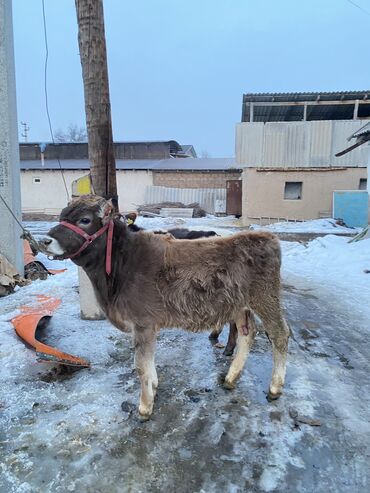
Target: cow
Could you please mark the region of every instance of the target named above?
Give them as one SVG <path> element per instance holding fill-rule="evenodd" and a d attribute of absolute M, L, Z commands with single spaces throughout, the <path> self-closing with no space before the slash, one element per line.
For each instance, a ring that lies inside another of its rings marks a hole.
<path fill-rule="evenodd" d="M 171 234 L 176 239 L 197 239 L 207 237 L 218 236 L 215 231 L 190 230 L 186 228 L 174 228 L 167 230 L 158 230 L 152 231 L 156 234 Z M 223 353 L 227 356 L 231 356 L 233 354 L 236 344 L 237 329 L 235 323 L 231 322 L 230 324 L 228 340 Z M 130 212 L 124 216 L 129 230 L 134 232 L 145 231 L 145 229 L 136 225 L 137 213 L 135 212 Z M 214 344 L 217 344 L 222 328 L 218 329 L 214 329 L 209 336 L 210 341 Z"/>
<path fill-rule="evenodd" d="M 114 210 L 111 202 L 97 196 L 83 196 L 74 200 L 61 212 L 59 224 L 52 228 L 40 243 L 45 252 L 57 259 L 71 258 L 75 264 L 83 268 L 91 281 L 99 304 L 109 321 L 121 331 L 132 333 L 135 347 L 135 364 L 141 385 L 141 391 L 138 410 L 140 419 L 145 420 L 151 416 L 158 383 L 155 361 L 155 345 L 158 331 L 162 328 L 179 327 L 192 332 L 201 332 L 210 328 L 219 329 L 231 320 L 235 322 L 237 329 L 237 343 L 235 355 L 223 383 L 225 389 L 233 389 L 241 373 L 256 334 L 255 313 L 261 320 L 272 345 L 274 364 L 268 394 L 269 399 L 277 399 L 282 393 L 285 377 L 289 330 L 282 313 L 280 297 L 280 276 L 281 254 L 279 239 L 269 232 L 243 232 L 224 238 L 207 238 L 196 240 L 177 240 L 168 235 L 158 235 L 143 231 L 131 233 L 124 222 L 114 216 Z"/>
<path fill-rule="evenodd" d="M 159 234 L 165 234 L 170 233 L 174 238 L 179 239 L 197 239 L 201 238 L 206 237 L 218 236 L 216 232 L 214 231 L 190 230 L 186 228 L 172 228 L 168 230 L 155 230 L 154 233 Z M 145 229 L 138 226 L 135 222 L 137 218 L 137 214 L 135 212 L 131 212 L 127 214 L 126 213 L 125 218 L 129 229 L 134 232 L 142 231 Z"/>

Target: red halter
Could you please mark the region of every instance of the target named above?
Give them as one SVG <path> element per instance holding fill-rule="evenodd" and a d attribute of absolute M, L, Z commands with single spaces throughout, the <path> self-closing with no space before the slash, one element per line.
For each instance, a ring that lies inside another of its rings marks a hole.
<path fill-rule="evenodd" d="M 94 241 L 108 230 L 107 236 L 106 253 L 106 272 L 109 276 L 111 272 L 112 254 L 112 246 L 114 223 L 112 219 L 108 223 L 92 235 L 87 234 L 84 230 L 75 225 L 72 224 L 65 221 L 60 222 L 60 226 L 61 225 L 73 231 L 84 238 L 85 241 L 78 251 L 72 254 L 65 257 L 71 259 L 79 255 L 83 251 Z"/>

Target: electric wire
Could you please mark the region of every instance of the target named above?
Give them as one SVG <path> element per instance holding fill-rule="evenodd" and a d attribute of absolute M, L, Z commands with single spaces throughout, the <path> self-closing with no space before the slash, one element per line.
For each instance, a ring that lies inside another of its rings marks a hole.
<path fill-rule="evenodd" d="M 370 16 L 370 12 L 365 9 L 361 6 L 351 0 L 347 0 L 347 2 L 348 2 L 365 13 L 366 14 Z"/>
<path fill-rule="evenodd" d="M 44 88 L 46 111 L 47 117 L 52 143 L 55 145 L 54 133 L 53 132 L 50 115 L 49 108 L 48 98 L 47 79 L 48 60 L 49 54 L 47 32 L 47 26 L 44 0 L 42 0 L 43 25 L 44 34 L 45 50 L 44 76 Z M 59 157 L 57 155 L 57 159 L 66 192 L 67 197 L 68 201 L 70 197 L 63 170 L 60 161 Z"/>

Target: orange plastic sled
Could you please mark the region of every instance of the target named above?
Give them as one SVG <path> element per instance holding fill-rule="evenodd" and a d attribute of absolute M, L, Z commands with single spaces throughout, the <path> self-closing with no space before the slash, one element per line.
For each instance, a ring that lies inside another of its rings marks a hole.
<path fill-rule="evenodd" d="M 30 263 L 35 261 L 36 259 L 33 253 L 30 245 L 28 241 L 24 239 L 23 243 L 24 259 L 24 265 L 28 265 Z M 54 275 L 62 273 L 66 271 L 67 269 L 63 268 L 65 269 L 46 269 L 49 274 Z"/>
<path fill-rule="evenodd" d="M 51 318 L 55 310 L 60 306 L 61 299 L 39 295 L 38 294 L 36 303 L 32 306 L 21 306 L 20 309 L 22 313 L 11 320 L 17 334 L 22 340 L 34 348 L 39 361 L 58 363 L 66 365 L 81 367 L 89 367 L 90 363 L 85 359 L 74 356 L 42 343 L 36 339 L 36 331 L 41 321 L 45 321 Z"/>

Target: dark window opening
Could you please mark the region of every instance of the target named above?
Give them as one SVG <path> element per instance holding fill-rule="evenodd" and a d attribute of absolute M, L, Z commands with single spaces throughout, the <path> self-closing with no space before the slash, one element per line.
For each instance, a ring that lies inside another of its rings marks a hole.
<path fill-rule="evenodd" d="M 34 177 L 33 179 L 33 183 L 36 184 L 37 184 L 41 183 L 41 179 L 37 177 Z"/>
<path fill-rule="evenodd" d="M 359 190 L 366 190 L 367 188 L 367 179 L 365 178 L 361 178 L 359 182 Z"/>
<path fill-rule="evenodd" d="M 284 199 L 287 200 L 301 200 L 302 196 L 302 182 L 286 182 L 285 184 L 284 195 Z"/>

